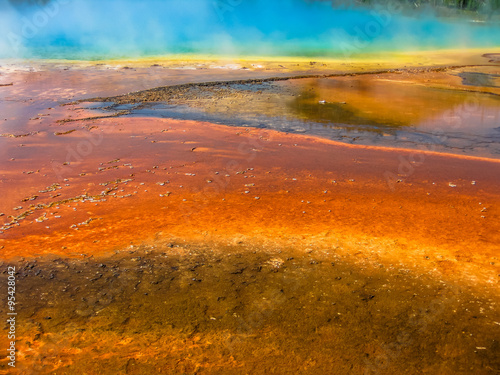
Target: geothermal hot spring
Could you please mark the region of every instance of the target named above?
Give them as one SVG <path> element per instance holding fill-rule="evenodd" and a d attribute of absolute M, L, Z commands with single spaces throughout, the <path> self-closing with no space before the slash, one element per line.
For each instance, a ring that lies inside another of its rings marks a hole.
<path fill-rule="evenodd" d="M 498 374 L 500 370 L 500 4 L 496 1 L 465 1 L 189 0 L 48 0 L 44 1 L 0 0 L 0 314 L 4 322 L 0 334 L 0 374 Z"/>

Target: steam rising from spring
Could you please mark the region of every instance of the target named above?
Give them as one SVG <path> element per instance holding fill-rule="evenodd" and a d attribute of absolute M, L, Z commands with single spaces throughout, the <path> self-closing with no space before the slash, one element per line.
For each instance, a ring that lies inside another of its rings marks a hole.
<path fill-rule="evenodd" d="M 353 7 L 351 2 L 341 4 L 324 0 L 146 0 L 90 0 L 12 1 L 0 0 L 0 57 L 90 59 L 120 58 L 175 54 L 189 54 L 247 56 L 327 56 L 346 57 L 367 52 L 491 46 L 500 46 L 500 24 L 475 22 L 461 18 L 444 20 L 436 17 L 431 10 L 408 13 L 397 3 L 382 3 L 368 7 Z"/>

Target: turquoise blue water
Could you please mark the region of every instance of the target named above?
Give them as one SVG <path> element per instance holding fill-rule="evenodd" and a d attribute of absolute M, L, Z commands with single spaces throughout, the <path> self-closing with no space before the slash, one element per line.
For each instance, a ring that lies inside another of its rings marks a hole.
<path fill-rule="evenodd" d="M 0 4 L 0 57 L 84 59 L 139 57 L 185 53 L 216 55 L 319 56 L 346 57 L 376 51 L 412 50 L 493 46 L 500 46 L 500 25 L 493 23 L 477 23 L 470 19 L 443 20 L 434 16 L 432 10 L 411 12 L 393 6 L 355 7 L 349 2 L 335 6 L 329 1 L 311 0 L 110 0 L 53 0 L 44 5 L 24 5 L 3 0 Z"/>

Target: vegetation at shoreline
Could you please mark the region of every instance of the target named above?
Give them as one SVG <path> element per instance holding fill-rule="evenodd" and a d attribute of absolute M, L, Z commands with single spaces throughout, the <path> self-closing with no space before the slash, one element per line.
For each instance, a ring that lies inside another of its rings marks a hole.
<path fill-rule="evenodd" d="M 444 8 L 485 12 L 500 9 L 500 0 L 396 0 L 396 2 L 405 4 L 414 8 L 419 8 L 427 6 L 434 8 Z M 389 1 L 369 0 L 361 0 L 362 3 L 367 4 L 375 4 L 386 3 Z"/>

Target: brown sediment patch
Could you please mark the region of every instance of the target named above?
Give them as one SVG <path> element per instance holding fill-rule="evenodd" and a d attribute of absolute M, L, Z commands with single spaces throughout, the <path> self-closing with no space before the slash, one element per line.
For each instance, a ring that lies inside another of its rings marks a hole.
<path fill-rule="evenodd" d="M 98 255 L 140 241 L 158 238 L 180 238 L 190 241 L 210 241 L 223 244 L 238 239 L 275 246 L 296 245 L 338 246 L 339 252 L 368 261 L 394 262 L 435 272 L 448 279 L 465 278 L 484 285 L 498 282 L 499 204 L 498 181 L 500 161 L 481 158 L 448 156 L 435 153 L 346 145 L 331 141 L 258 129 L 231 128 L 203 123 L 155 119 L 121 118 L 97 120 L 100 129 L 111 127 L 91 153 L 78 162 L 63 166 L 68 147 L 62 147 L 49 157 L 58 162 L 51 172 L 49 160 L 40 160 L 40 172 L 27 175 L 17 172 L 19 165 L 12 164 L 5 173 L 3 206 L 4 220 L 10 223 L 0 242 L 4 259 L 50 254 L 77 256 L 82 253 Z M 35 206 L 21 200 L 34 194 L 38 195 Z M 59 172 L 59 185 L 52 185 L 57 178 L 53 171 Z"/>
<path fill-rule="evenodd" d="M 59 135 L 57 136 L 70 134 L 76 131 L 78 130 L 76 129 L 72 129 L 67 131 L 61 132 L 55 132 L 54 135 Z"/>
<path fill-rule="evenodd" d="M 149 102 L 168 101 L 174 99 L 194 99 L 199 98 L 201 89 L 207 92 L 214 93 L 213 89 L 222 88 L 233 85 L 252 85 L 264 83 L 304 79 L 350 77 L 393 73 L 398 71 L 401 73 L 410 73 L 415 74 L 433 72 L 440 72 L 463 67 L 461 64 L 456 66 L 414 68 L 374 70 L 350 72 L 343 72 L 327 74 L 315 74 L 299 75 L 281 76 L 264 78 L 237 80 L 225 80 L 219 81 L 190 83 L 160 87 L 142 91 L 134 92 L 123 95 L 111 97 L 100 97 L 80 100 L 79 102 L 91 101 L 102 102 L 113 102 L 119 104 L 140 103 Z M 189 95 L 192 88 L 198 90 Z"/>
<path fill-rule="evenodd" d="M 129 111 L 120 111 L 116 113 L 111 115 L 96 116 L 88 117 L 69 118 L 58 120 L 57 119 L 56 123 L 64 123 L 80 121 L 87 121 L 101 119 L 123 116 L 130 113 Z"/>
<path fill-rule="evenodd" d="M 489 54 L 484 54 L 483 57 L 490 59 L 489 62 L 494 63 L 500 63 L 500 53 L 487 53 Z"/>
<path fill-rule="evenodd" d="M 29 132 L 31 133 L 21 134 L 14 134 L 8 133 L 0 134 L 0 137 L 13 138 L 19 138 L 28 137 L 28 136 L 37 134 L 37 132 Z"/>
<path fill-rule="evenodd" d="M 298 374 L 393 373 L 488 374 L 499 366 L 496 327 L 500 321 L 494 293 L 458 284 L 435 281 L 434 277 L 398 267 L 355 265 L 332 249 L 301 249 L 296 246 L 270 249 L 248 243 L 217 247 L 206 244 L 197 246 L 158 241 L 152 246 L 136 246 L 109 256 L 72 258 L 42 257 L 11 263 L 17 267 L 17 327 L 18 347 L 17 368 L 22 372 L 42 374 L 173 373 L 200 374 Z M 6 358 L 0 359 L 0 374 L 8 373 Z"/>

